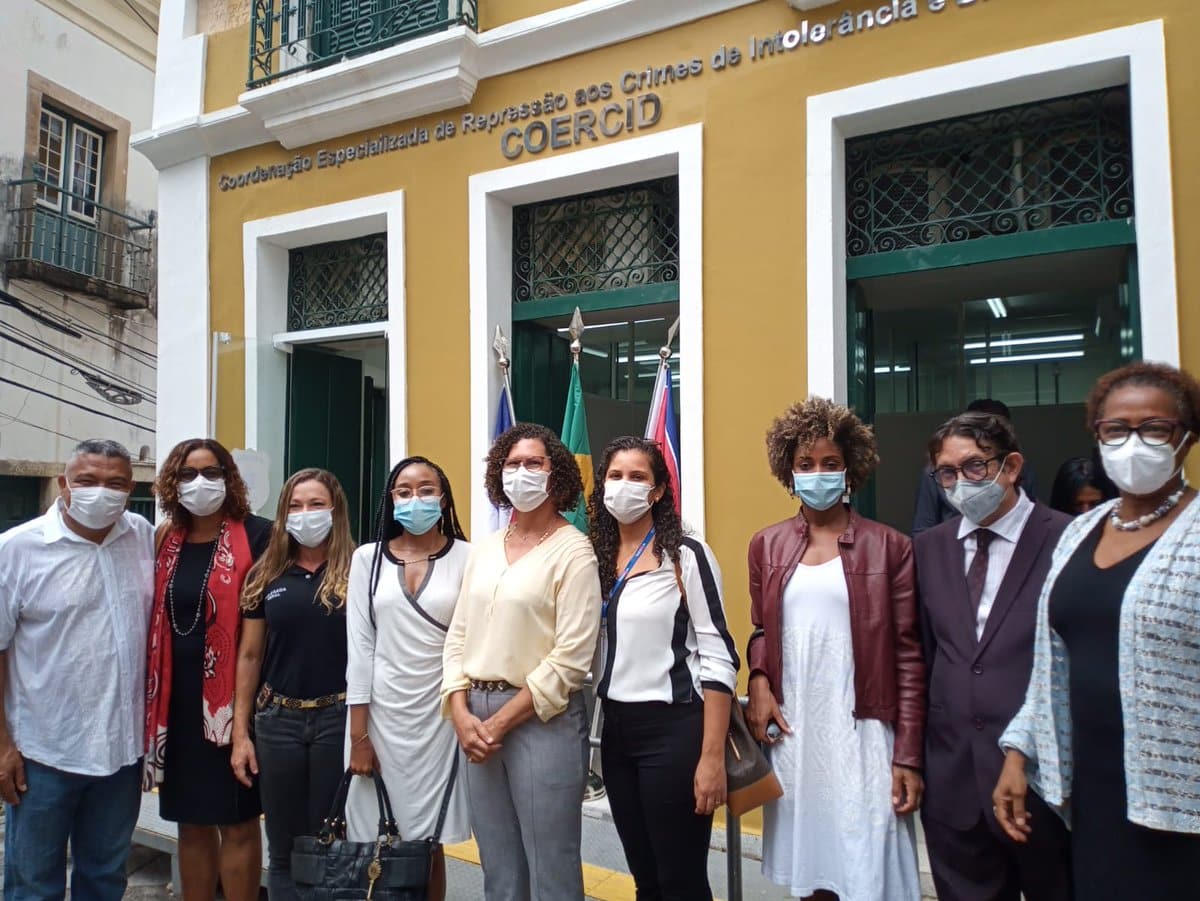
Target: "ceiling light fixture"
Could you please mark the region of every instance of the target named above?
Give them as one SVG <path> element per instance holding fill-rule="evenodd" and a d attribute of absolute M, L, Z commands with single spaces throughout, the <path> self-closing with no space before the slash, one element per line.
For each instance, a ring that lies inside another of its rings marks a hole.
<path fill-rule="evenodd" d="M 995 356 L 974 358 L 969 361 L 971 365 L 991 364 L 995 365 L 1008 363 L 1029 362 L 1068 359 L 1079 359 L 1085 356 L 1084 351 L 1067 351 L 1052 353 Z"/>
<path fill-rule="evenodd" d="M 985 300 L 995 319 L 1001 319 L 1006 318 L 1008 314 L 1007 309 L 1002 299 L 998 297 L 992 297 Z"/>
<path fill-rule="evenodd" d="M 963 345 L 964 350 L 981 350 L 988 346 L 992 348 L 1002 347 L 1081 342 L 1085 337 L 1083 333 L 1070 333 L 1070 334 L 1003 339 L 999 339 L 986 343 L 982 341 L 967 343 Z"/>

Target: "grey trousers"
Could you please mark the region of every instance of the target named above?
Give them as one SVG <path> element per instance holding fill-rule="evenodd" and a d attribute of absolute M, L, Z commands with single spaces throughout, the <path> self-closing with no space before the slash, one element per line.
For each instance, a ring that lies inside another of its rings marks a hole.
<path fill-rule="evenodd" d="M 483 868 L 486 901 L 584 901 L 581 861 L 581 807 L 586 778 L 587 730 L 583 698 L 579 692 L 573 694 L 566 710 L 546 723 L 535 717 L 519 726 L 503 738 L 503 747 L 485 763 L 467 765 L 471 821 Z M 469 691 L 469 708 L 476 717 L 484 721 L 514 696 L 515 692 Z"/>

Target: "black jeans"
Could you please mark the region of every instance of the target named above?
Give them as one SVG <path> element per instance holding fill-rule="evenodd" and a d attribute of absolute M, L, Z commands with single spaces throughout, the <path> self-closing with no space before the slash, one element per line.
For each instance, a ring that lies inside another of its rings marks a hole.
<path fill-rule="evenodd" d="M 699 760 L 703 736 L 703 703 L 673 704 L 662 702 L 624 703 L 605 700 L 601 748 L 602 766 L 612 814 L 635 883 L 638 901 L 700 901 L 713 898 L 706 871 L 713 816 L 695 815 L 694 775 Z"/>
<path fill-rule="evenodd" d="M 344 740 L 346 724 L 346 704 L 339 702 L 328 707 L 314 710 L 296 710 L 273 706 L 255 715 L 255 747 L 260 770 L 259 787 L 265 818 L 268 843 L 268 895 L 272 901 L 293 901 L 298 895 L 290 874 L 290 859 L 294 838 L 306 835 L 315 835 L 328 812 L 343 773 Z"/>

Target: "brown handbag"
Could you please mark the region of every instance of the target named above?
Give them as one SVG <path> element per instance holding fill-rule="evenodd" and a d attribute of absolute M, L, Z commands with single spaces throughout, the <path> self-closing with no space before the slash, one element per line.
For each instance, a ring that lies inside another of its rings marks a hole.
<path fill-rule="evenodd" d="M 736 697 L 731 699 L 730 719 L 724 756 L 727 782 L 727 808 L 732 815 L 739 816 L 783 796 L 783 790 L 766 757 L 750 732 L 740 703 Z M 682 582 L 680 564 L 675 561 L 675 574 L 682 605 L 686 606 L 686 591 Z"/>
<path fill-rule="evenodd" d="M 731 706 L 730 723 L 725 750 L 725 762 L 727 777 L 727 805 L 730 813 L 739 816 L 783 796 L 783 790 L 766 757 L 750 732 L 740 703 L 735 698 Z"/>

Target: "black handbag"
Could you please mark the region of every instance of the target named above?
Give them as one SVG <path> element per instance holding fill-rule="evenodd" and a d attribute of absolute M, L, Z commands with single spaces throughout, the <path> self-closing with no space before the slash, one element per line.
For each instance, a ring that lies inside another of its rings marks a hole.
<path fill-rule="evenodd" d="M 378 836 L 374 842 L 351 842 L 346 839 L 345 805 L 353 773 L 347 770 L 337 790 L 331 810 L 318 835 L 296 838 L 291 857 L 291 873 L 300 898 L 309 901 L 353 901 L 358 898 L 385 901 L 425 901 L 434 853 L 438 847 L 459 765 L 459 753 L 456 747 L 450 776 L 442 800 L 433 836 L 418 840 L 402 840 L 395 821 L 386 787 L 380 773 L 371 777 L 376 790 L 379 813 Z"/>

